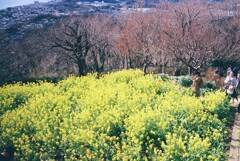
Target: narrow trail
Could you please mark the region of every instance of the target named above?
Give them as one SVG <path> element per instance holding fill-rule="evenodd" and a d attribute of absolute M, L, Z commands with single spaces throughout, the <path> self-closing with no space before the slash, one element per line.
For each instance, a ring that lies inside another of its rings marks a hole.
<path fill-rule="evenodd" d="M 240 144 L 238 134 L 239 129 L 240 131 L 240 113 L 239 113 L 236 111 L 235 115 L 233 128 L 232 131 L 230 146 L 229 159 L 228 161 L 240 161 Z"/>

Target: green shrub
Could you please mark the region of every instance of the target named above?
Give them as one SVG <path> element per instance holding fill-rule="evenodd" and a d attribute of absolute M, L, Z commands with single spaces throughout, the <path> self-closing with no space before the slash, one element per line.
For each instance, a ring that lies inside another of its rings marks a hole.
<path fill-rule="evenodd" d="M 159 75 L 163 81 L 169 81 L 171 79 L 168 74 L 159 74 Z"/>
<path fill-rule="evenodd" d="M 191 76 L 176 76 L 172 78 L 180 85 L 184 87 L 191 87 L 193 82 Z"/>
<path fill-rule="evenodd" d="M 215 82 L 206 82 L 205 84 L 204 82 L 204 87 L 202 88 L 201 89 L 200 93 L 202 97 L 205 93 L 217 90 L 217 86 L 216 86 Z"/>

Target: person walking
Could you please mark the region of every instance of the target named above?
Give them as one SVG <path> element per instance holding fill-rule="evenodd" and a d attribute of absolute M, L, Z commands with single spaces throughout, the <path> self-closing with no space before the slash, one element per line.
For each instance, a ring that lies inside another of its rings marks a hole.
<path fill-rule="evenodd" d="M 193 86 L 194 95 L 197 97 L 201 96 L 200 95 L 200 88 L 204 87 L 203 86 L 203 82 L 202 78 L 200 74 L 200 72 L 196 71 L 193 73 L 192 81 L 193 79 L 193 84 L 192 88 Z"/>
<path fill-rule="evenodd" d="M 228 76 L 226 78 L 224 82 L 225 84 L 226 94 L 230 96 L 230 97 L 233 101 L 234 102 L 236 98 L 237 102 L 238 100 L 236 89 L 237 85 L 237 79 L 235 73 L 232 71 L 230 71 Z"/>

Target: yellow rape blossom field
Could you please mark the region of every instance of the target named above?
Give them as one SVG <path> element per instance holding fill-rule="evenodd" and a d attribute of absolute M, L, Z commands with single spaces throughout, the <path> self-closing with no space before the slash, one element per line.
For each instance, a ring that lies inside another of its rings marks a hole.
<path fill-rule="evenodd" d="M 84 77 L 69 77 L 55 84 L 46 82 L 31 83 L 27 84 L 18 83 L 11 85 L 6 85 L 0 88 L 0 150 L 9 145 L 13 145 L 16 149 L 15 155 L 17 160 L 27 161 L 52 160 L 59 158 L 63 160 L 91 160 L 95 161 L 106 160 L 112 160 L 123 161 L 134 160 L 138 161 L 145 160 L 170 161 L 219 161 L 228 159 L 224 155 L 226 151 L 227 127 L 229 112 L 229 102 L 224 93 L 219 91 L 207 94 L 201 99 L 193 97 L 191 89 L 178 86 L 170 81 L 163 81 L 160 77 L 149 74 L 145 75 L 141 70 L 124 70 L 118 72 L 106 74 L 99 78 L 94 73 Z"/>

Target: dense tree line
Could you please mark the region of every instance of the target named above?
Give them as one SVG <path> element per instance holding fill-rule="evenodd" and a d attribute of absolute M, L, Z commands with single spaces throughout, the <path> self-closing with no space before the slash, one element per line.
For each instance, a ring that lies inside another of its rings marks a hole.
<path fill-rule="evenodd" d="M 117 15 L 97 14 L 73 16 L 64 17 L 56 24 L 46 29 L 38 30 L 25 35 L 20 41 L 10 41 L 7 43 L 2 42 L 0 50 L 0 73 L 1 83 L 24 78 L 37 77 L 63 77 L 70 74 L 81 75 L 85 75 L 90 72 L 96 72 L 100 73 L 105 72 L 131 68 L 142 68 L 146 73 L 151 65 L 160 72 L 170 72 L 170 74 L 186 74 L 195 70 L 204 70 L 213 65 L 234 63 L 239 64 L 240 38 L 240 9 L 237 1 L 225 2 L 212 4 L 194 1 L 195 2 L 162 3 L 157 7 L 148 12 L 138 11 L 132 11 L 128 13 L 122 13 Z"/>

